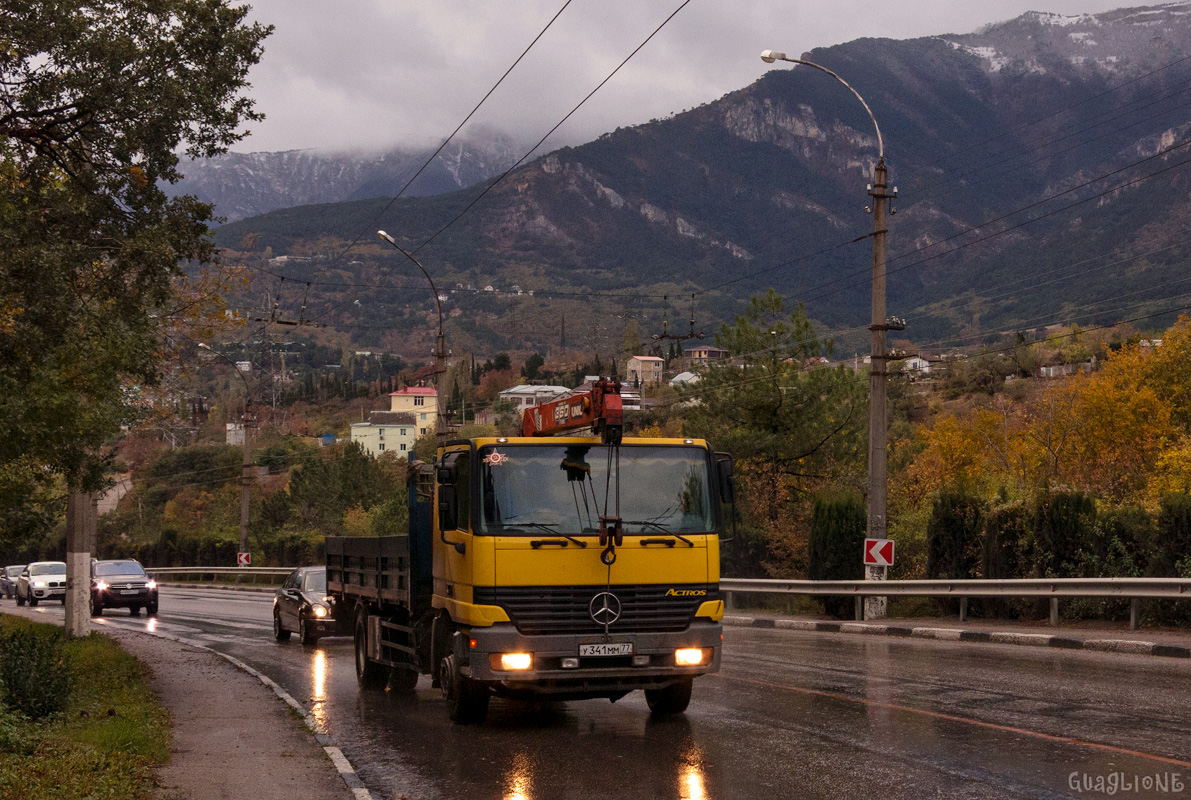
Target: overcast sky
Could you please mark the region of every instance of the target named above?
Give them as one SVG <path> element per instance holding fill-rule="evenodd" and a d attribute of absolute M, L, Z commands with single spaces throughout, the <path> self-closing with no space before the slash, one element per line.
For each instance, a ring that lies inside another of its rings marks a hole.
<path fill-rule="evenodd" d="M 368 149 L 435 144 L 451 132 L 566 0 L 254 0 L 252 18 L 276 26 L 259 65 L 251 72 L 252 94 L 267 118 L 233 149 L 242 152 L 313 148 L 327 150 Z M 1091 13 L 1142 3 L 1117 0 L 693 0 L 550 140 L 548 148 L 587 141 L 607 131 L 694 107 L 749 84 L 771 67 L 758 59 L 761 49 L 778 49 L 791 55 L 864 37 L 903 38 L 974 31 L 987 23 L 1006 20 L 1030 10 L 1068 14 Z M 505 132 L 524 142 L 538 139 L 593 88 L 680 4 L 681 0 L 574 0 L 468 126 Z"/>

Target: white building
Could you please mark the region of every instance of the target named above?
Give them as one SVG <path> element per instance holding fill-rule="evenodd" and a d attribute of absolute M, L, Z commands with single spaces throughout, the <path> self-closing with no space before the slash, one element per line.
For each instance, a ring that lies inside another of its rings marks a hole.
<path fill-rule="evenodd" d="M 360 443 L 366 452 L 376 457 L 388 452 L 394 453 L 400 458 L 411 458 L 415 443 L 419 435 L 419 422 L 412 413 L 377 411 L 371 411 L 368 422 L 351 424 L 351 441 Z"/>

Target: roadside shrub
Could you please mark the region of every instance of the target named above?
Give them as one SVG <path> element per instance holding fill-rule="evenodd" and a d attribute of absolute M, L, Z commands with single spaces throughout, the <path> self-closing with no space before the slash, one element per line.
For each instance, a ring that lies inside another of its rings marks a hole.
<path fill-rule="evenodd" d="M 984 536 L 982 560 L 982 576 L 989 579 L 1013 579 L 1035 577 L 1034 552 L 1035 548 L 1030 511 L 1020 504 L 995 506 L 986 514 L 983 528 Z M 1012 617 L 1028 617 L 1034 615 L 1037 603 L 1024 599 L 1002 598 L 981 598 L 978 602 L 980 611 L 987 616 Z"/>
<path fill-rule="evenodd" d="M 1156 528 L 1155 544 L 1150 573 L 1152 577 L 1173 577 L 1179 574 L 1179 561 L 1191 554 L 1191 494 L 1168 494 L 1162 498 Z"/>
<path fill-rule="evenodd" d="M 62 710 L 67 699 L 70 682 L 70 672 L 63 659 L 61 630 L 54 629 L 44 632 L 28 627 L 18 627 L 0 637 L 0 676 L 2 680 L 4 705 L 33 719 L 43 718 Z"/>
<path fill-rule="evenodd" d="M 928 541 L 927 576 L 931 579 L 961 579 L 974 577 L 980 558 L 984 505 L 980 498 L 960 492 L 944 492 L 933 502 L 932 513 L 927 529 Z"/>
<path fill-rule="evenodd" d="M 944 491 L 933 503 L 931 517 L 927 526 L 928 553 L 927 566 L 927 578 L 932 579 L 962 579 L 974 577 L 980 565 L 983 525 L 984 504 L 979 498 L 962 492 Z M 943 598 L 938 601 L 939 608 L 946 613 L 958 613 L 958 600 Z"/>
<path fill-rule="evenodd" d="M 1078 577 L 1081 565 L 1088 560 L 1091 554 L 1092 530 L 1096 514 L 1095 502 L 1092 497 L 1078 491 L 1049 493 L 1040 498 L 1035 512 L 1034 525 L 1039 571 L 1039 577 Z"/>
<path fill-rule="evenodd" d="M 35 738 L 30 735 L 29 725 L 25 716 L 16 710 L 0 705 L 0 753 L 9 754 L 28 755 L 32 753 L 35 747 Z"/>
<path fill-rule="evenodd" d="M 864 577 L 862 557 L 867 518 L 866 506 L 862 498 L 852 493 L 820 497 L 814 504 L 809 537 L 808 575 L 811 580 L 858 580 Z M 849 615 L 853 600 L 842 597 L 826 597 L 821 599 L 825 613 L 838 617 Z"/>

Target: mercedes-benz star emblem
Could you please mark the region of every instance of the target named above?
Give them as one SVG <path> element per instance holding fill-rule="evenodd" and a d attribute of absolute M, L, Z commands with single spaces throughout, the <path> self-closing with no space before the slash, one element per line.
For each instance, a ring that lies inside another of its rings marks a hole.
<path fill-rule="evenodd" d="M 601 592 L 593 597 L 589 604 L 589 613 L 593 620 L 603 626 L 607 626 L 615 622 L 621 614 L 621 603 L 615 595 L 609 592 Z"/>

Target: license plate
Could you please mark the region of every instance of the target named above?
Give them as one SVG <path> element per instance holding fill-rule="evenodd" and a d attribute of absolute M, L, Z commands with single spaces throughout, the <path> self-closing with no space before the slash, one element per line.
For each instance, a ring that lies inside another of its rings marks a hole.
<path fill-rule="evenodd" d="M 613 656 L 632 655 L 634 651 L 632 642 L 626 643 L 615 643 L 581 644 L 579 647 L 579 657 L 598 656 Z"/>
<path fill-rule="evenodd" d="M 139 593 L 139 590 L 133 589 L 128 589 L 122 590 L 120 592 L 121 595 L 134 595 Z"/>

